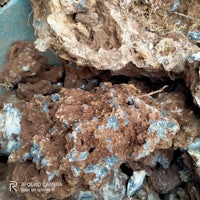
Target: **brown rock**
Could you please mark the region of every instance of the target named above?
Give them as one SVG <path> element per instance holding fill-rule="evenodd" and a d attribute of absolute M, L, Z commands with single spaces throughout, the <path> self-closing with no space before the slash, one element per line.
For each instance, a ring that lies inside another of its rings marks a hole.
<path fill-rule="evenodd" d="M 165 169 L 167 169 L 169 166 L 173 158 L 173 149 L 159 149 L 161 150 L 156 150 L 152 153 L 151 154 L 151 155 L 145 158 L 141 161 L 143 164 L 151 167 L 155 167 L 158 163 L 159 164 Z"/>
<path fill-rule="evenodd" d="M 90 92 L 78 89 L 62 89 L 59 94 L 53 94 L 48 96 L 36 95 L 32 99 L 24 111 L 22 121 L 22 131 L 21 135 L 22 141 L 21 147 L 9 156 L 9 165 L 11 170 L 10 177 L 19 182 L 58 182 L 62 184 L 62 187 L 55 187 L 55 191 L 44 192 L 40 193 L 35 192 L 22 194 L 18 185 L 18 194 L 29 198 L 38 199 L 36 198 L 45 199 L 52 197 L 61 199 L 76 192 L 85 190 L 95 191 L 100 187 L 104 187 L 110 177 L 110 173 L 115 169 L 119 168 L 120 164 L 128 160 L 133 161 L 137 161 L 147 156 L 157 148 L 168 149 L 172 144 L 172 140 L 174 136 L 179 130 L 179 126 L 175 120 L 168 115 L 164 116 L 155 106 L 154 101 L 149 97 L 139 97 L 142 95 L 141 91 L 131 85 L 122 84 L 113 86 L 109 83 L 102 83 L 100 87 L 96 88 Z"/>
<path fill-rule="evenodd" d="M 188 87 L 191 91 L 194 101 L 195 104 L 199 107 L 200 107 L 200 52 L 196 54 L 194 54 L 192 55 L 189 60 L 190 63 L 187 66 L 187 70 L 185 74 L 185 80 Z"/>
<path fill-rule="evenodd" d="M 17 86 L 17 96 L 28 101 L 32 98 L 34 94 L 51 94 L 52 92 L 59 91 L 60 87 L 57 87 L 57 83 L 63 76 L 64 71 L 63 67 L 59 66 L 53 66 L 48 65 L 46 58 L 45 58 L 40 55 L 38 50 L 36 50 L 32 42 L 28 42 L 16 41 L 11 47 L 8 54 L 8 60 L 0 74 L 0 80 L 1 84 L 5 87 L 10 88 Z"/>
<path fill-rule="evenodd" d="M 28 101 L 30 101 L 34 95 L 35 94 L 42 94 L 46 95 L 47 94 L 51 94 L 53 92 L 53 88 L 51 82 L 45 80 L 41 80 L 36 83 L 32 83 L 34 84 L 29 83 L 23 84 L 25 83 L 20 83 L 18 84 L 17 95 L 19 98 L 24 99 Z"/>
<path fill-rule="evenodd" d="M 77 66 L 75 63 L 69 62 L 66 64 L 65 65 L 65 76 L 64 87 L 67 88 L 80 88 L 82 89 L 91 90 L 99 84 L 99 82 L 97 79 L 97 77 L 100 73 L 100 71 L 99 71 L 94 68 L 84 67 Z"/>
<path fill-rule="evenodd" d="M 0 163 L 0 199 L 3 200 L 25 200 L 25 198 L 23 198 L 15 197 L 17 196 L 13 193 L 9 192 L 9 186 L 7 184 L 6 180 L 6 176 L 7 176 L 9 172 L 8 167 L 8 165 L 4 163 L 5 164 Z"/>
<path fill-rule="evenodd" d="M 36 75 L 41 69 L 42 68 L 46 68 L 48 65 L 47 60 L 39 54 L 39 51 L 35 49 L 34 45 L 32 42 L 28 42 L 16 41 L 11 47 L 8 53 L 8 60 L 6 64 L 5 64 L 1 73 L 0 74 L 0 80 L 7 83 L 8 84 L 12 84 L 10 85 L 14 86 L 26 77 L 30 76 L 31 77 Z"/>
<path fill-rule="evenodd" d="M 173 146 L 175 149 L 180 148 L 188 148 L 189 145 L 192 144 L 195 139 L 196 138 L 200 137 L 200 131 L 199 133 L 200 126 L 200 122 L 198 116 L 190 109 L 186 106 L 186 99 L 185 95 L 177 91 L 169 93 L 160 93 L 157 98 L 158 106 L 163 113 L 164 115 L 168 113 L 176 119 L 180 126 L 180 130 L 177 135 L 178 136 L 174 137 Z"/>
<path fill-rule="evenodd" d="M 149 178 L 149 184 L 151 184 L 154 190 L 157 192 L 162 194 L 167 193 L 173 189 L 181 184 L 181 182 L 178 176 L 178 171 L 176 167 L 177 166 L 171 166 L 170 168 L 166 169 L 159 168 L 154 170 L 153 171 L 152 175 Z"/>

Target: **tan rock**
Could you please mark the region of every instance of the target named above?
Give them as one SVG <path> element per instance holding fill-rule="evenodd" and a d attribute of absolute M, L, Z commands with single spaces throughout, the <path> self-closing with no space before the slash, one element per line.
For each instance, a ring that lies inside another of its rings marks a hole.
<path fill-rule="evenodd" d="M 189 41 L 184 35 L 194 23 L 179 15 L 169 12 L 172 7 L 173 2 L 165 1 L 136 1 L 132 0 L 128 1 L 121 0 L 103 1 L 92 0 L 88 1 L 48 1 L 42 0 L 39 5 L 37 0 L 32 0 L 34 15 L 34 23 L 35 31 L 38 36 L 35 44 L 38 49 L 43 51 L 50 47 L 55 49 L 58 55 L 66 60 L 71 60 L 82 66 L 91 66 L 101 70 L 109 69 L 116 74 L 123 74 L 129 76 L 136 76 L 139 68 L 139 74 L 154 78 L 155 77 L 160 79 L 169 75 L 172 77 L 184 71 L 184 64 L 188 57 L 195 52 L 198 48 Z M 180 10 L 187 14 L 187 9 L 192 7 L 186 0 L 181 3 Z M 198 1 L 194 1 L 193 5 L 198 5 Z"/>

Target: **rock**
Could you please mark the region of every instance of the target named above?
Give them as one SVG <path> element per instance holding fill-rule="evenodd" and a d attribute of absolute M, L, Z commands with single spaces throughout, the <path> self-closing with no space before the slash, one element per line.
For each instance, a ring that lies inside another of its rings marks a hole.
<path fill-rule="evenodd" d="M 174 138 L 173 145 L 174 149 L 180 148 L 187 149 L 190 144 L 195 140 L 195 138 L 199 137 L 199 133 L 200 125 L 199 117 L 186 105 L 186 95 L 185 95 L 179 91 L 174 91 L 176 92 L 164 93 L 160 93 L 156 99 L 157 100 L 159 109 L 164 111 L 163 113 L 164 115 L 168 113 L 169 114 L 175 118 L 180 126 L 180 131 L 176 134 L 178 135 Z M 182 89 L 185 90 L 185 88 Z"/>
<path fill-rule="evenodd" d="M 6 62 L 6 56 L 9 49 L 12 44 L 18 40 L 28 41 L 32 41 L 33 42 L 36 38 L 33 27 L 31 24 L 33 20 L 31 15 L 32 11 L 31 2 L 26 0 L 0 0 L 0 22 L 1 26 L 0 39 L 0 71 L 5 64 Z M 48 60 L 49 64 L 55 65 L 56 64 L 60 64 L 60 60 L 55 54 L 48 50 L 48 51 L 42 53 Z"/>
<path fill-rule="evenodd" d="M 65 65 L 65 76 L 64 87 L 67 88 L 79 88 L 84 89 L 89 91 L 91 90 L 99 84 L 99 80 L 97 78 L 98 74 L 99 76 L 101 72 L 95 69 L 96 68 L 83 67 L 77 66 L 75 63 L 69 62 L 66 64 Z M 103 71 L 102 73 L 104 73 Z"/>
<path fill-rule="evenodd" d="M 91 0 L 86 2 L 80 1 L 55 1 L 47 3 L 43 0 L 38 5 L 38 1 L 32 0 L 34 15 L 34 27 L 38 38 L 35 43 L 36 47 L 41 51 L 43 51 L 50 47 L 54 48 L 59 56 L 67 60 L 75 61 L 79 66 L 92 66 L 99 70 L 104 70 L 109 69 L 115 74 L 120 74 L 134 77 L 140 75 L 161 79 L 168 76 L 174 77 L 179 76 L 184 72 L 184 63 L 198 48 L 187 39 L 184 35 L 194 24 L 183 17 L 169 12 L 170 8 L 173 7 L 172 3 L 156 1 L 120 1 L 116 0 L 112 1 L 101 1 Z M 187 14 L 189 7 L 187 1 L 183 1 L 180 6 L 180 10 Z M 198 5 L 198 1 L 194 1 L 192 5 Z M 187 27 L 183 31 L 182 27 L 183 23 Z"/>
<path fill-rule="evenodd" d="M 147 166 L 154 167 L 158 164 L 159 164 L 165 169 L 167 169 L 170 165 L 173 158 L 173 149 L 159 149 L 161 150 L 156 150 L 152 153 L 151 154 L 151 155 L 146 157 L 146 158 L 143 159 L 142 163 Z"/>
<path fill-rule="evenodd" d="M 35 94 L 42 94 L 46 95 L 47 94 L 51 94 L 53 91 L 53 87 L 49 81 L 43 80 L 41 80 L 36 83 L 30 84 L 32 83 L 25 83 L 27 84 L 19 83 L 18 85 L 17 94 L 19 98 L 24 99 L 27 101 L 30 101 L 34 95 Z"/>
<path fill-rule="evenodd" d="M 9 192 L 9 186 L 6 181 L 6 177 L 8 174 L 9 173 L 8 166 L 7 164 L 0 163 L 0 199 L 2 200 L 6 199 L 7 200 L 26 200 L 23 198 L 16 197 L 16 195 Z"/>
<path fill-rule="evenodd" d="M 28 24 L 32 22 L 30 21 L 29 20 L 29 15 L 31 11 L 31 4 L 29 1 L 23 0 L 1 0 L 0 2 L 2 2 L 0 8 L 0 22 L 1 26 L 0 39 L 0 70 L 1 70 L 6 61 L 6 56 L 9 49 L 12 44 L 13 43 L 17 40 L 29 40 L 33 41 L 35 40 L 34 31 L 33 27 Z"/>
<path fill-rule="evenodd" d="M 147 96 L 143 96 L 140 90 L 131 85 L 121 84 L 112 86 L 110 83 L 102 83 L 101 85 L 90 92 L 78 89 L 67 89 L 63 88 L 59 93 L 45 96 L 41 95 L 35 95 L 30 102 L 26 104 L 26 108 L 23 113 L 21 123 L 22 134 L 21 132 L 22 143 L 20 148 L 12 153 L 9 157 L 9 164 L 11 171 L 10 178 L 19 182 L 59 182 L 63 187 L 55 187 L 53 191 L 37 193 L 35 192 L 22 194 L 18 185 L 18 195 L 35 198 L 46 199 L 50 197 L 61 199 L 74 193 L 80 191 L 84 191 L 96 192 L 98 188 L 102 188 L 102 193 L 106 196 L 108 189 L 112 194 L 116 190 L 106 186 L 112 176 L 113 170 L 118 169 L 121 164 L 128 160 L 133 161 L 138 161 L 147 156 L 156 149 L 167 149 L 171 147 L 173 138 L 179 130 L 179 124 L 168 114 L 164 116 L 156 107 L 153 99 Z M 118 193 L 115 195 L 122 195 L 123 192 Z M 140 184 L 142 184 L 142 178 Z"/>
<path fill-rule="evenodd" d="M 199 107 L 200 107 L 200 52 L 197 53 L 192 55 L 188 60 L 189 63 L 187 67 L 187 73 L 185 73 L 185 80 L 188 87 L 189 88 L 190 88 L 192 95 L 194 99 L 194 103 Z"/>
<path fill-rule="evenodd" d="M 115 169 L 111 172 L 111 174 L 110 179 L 97 191 L 95 192 L 85 191 L 81 191 L 77 193 L 76 193 L 69 198 L 72 200 L 81 200 L 85 199 L 90 200 L 99 200 L 97 199 L 105 200 L 110 199 L 108 200 L 124 199 L 126 195 L 126 184 L 128 177 L 119 170 Z"/>
<path fill-rule="evenodd" d="M 139 171 L 134 171 L 132 176 L 129 179 L 127 185 L 127 196 L 130 197 L 134 195 L 136 191 L 138 191 L 142 187 L 144 179 L 146 175 L 146 172 L 143 170 Z"/>
<path fill-rule="evenodd" d="M 171 167 L 165 170 L 165 169 L 160 168 L 153 170 L 153 172 L 151 176 L 149 178 L 150 183 L 155 191 L 162 194 L 168 193 L 170 191 L 181 184 L 181 182 L 178 175 L 178 171 L 176 167 L 177 166 L 172 165 Z"/>
<path fill-rule="evenodd" d="M 4 154 L 8 155 L 21 146 L 21 133 L 22 129 L 21 127 L 21 123 L 23 108 L 23 102 L 19 101 L 14 94 L 8 94 L 10 95 L 5 95 L 0 98 L 1 100 L 5 98 L 7 98 L 1 106 L 3 107 L 0 110 L 0 154 Z"/>
<path fill-rule="evenodd" d="M 5 64 L 1 73 L 0 74 L 0 80 L 14 87 L 15 86 L 22 80 L 26 77 L 34 76 L 42 69 L 40 68 L 44 68 L 48 66 L 47 60 L 39 54 L 39 51 L 35 49 L 33 43 L 29 42 L 24 42 L 16 41 L 10 49 L 8 53 L 8 60 L 6 64 Z"/>
<path fill-rule="evenodd" d="M 164 199 L 175 199 L 173 200 L 178 199 L 184 200 L 191 199 L 199 199 L 200 197 L 199 188 L 198 190 L 198 185 L 193 185 L 195 184 L 188 183 L 185 188 L 179 187 L 177 188 L 173 190 L 173 191 L 168 194 L 164 195 Z"/>
<path fill-rule="evenodd" d="M 27 101 L 30 101 L 34 94 L 50 94 L 59 91 L 60 87 L 56 85 L 63 76 L 64 70 L 62 66 L 50 66 L 47 61 L 47 59 L 40 55 L 39 51 L 35 49 L 35 48 L 32 42 L 16 41 L 11 47 L 8 53 L 8 60 L 0 74 L 0 81 L 2 86 L 9 88 L 17 87 L 17 93 L 18 97 Z"/>
<path fill-rule="evenodd" d="M 190 144 L 188 148 L 188 152 L 191 156 L 193 160 L 196 167 L 196 172 L 200 180 L 200 138 L 197 138 L 194 142 Z"/>

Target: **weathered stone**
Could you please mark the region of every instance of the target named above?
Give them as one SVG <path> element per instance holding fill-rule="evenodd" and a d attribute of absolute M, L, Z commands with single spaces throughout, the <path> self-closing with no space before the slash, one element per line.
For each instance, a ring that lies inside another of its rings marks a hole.
<path fill-rule="evenodd" d="M 26 77 L 35 75 L 40 71 L 42 67 L 44 68 L 48 66 L 47 60 L 39 54 L 39 51 L 35 49 L 33 43 L 31 42 L 26 42 L 16 41 L 10 49 L 8 53 L 8 60 L 6 64 L 5 64 L 1 73 L 0 74 L 0 80 L 12 86 L 14 86 Z"/>
<path fill-rule="evenodd" d="M 47 59 L 40 55 L 38 50 L 34 46 L 32 42 L 16 41 L 11 47 L 8 53 L 8 60 L 0 74 L 0 86 L 3 86 L 9 89 L 10 88 L 17 87 L 17 93 L 18 97 L 27 101 L 30 101 L 34 94 L 50 94 L 55 92 L 60 87 L 56 87 L 57 82 L 63 77 L 64 69 L 60 66 L 51 66 L 47 63 Z"/>
<path fill-rule="evenodd" d="M 187 149 L 190 144 L 195 140 L 195 138 L 199 137 L 200 131 L 199 133 L 200 125 L 200 121 L 198 116 L 191 109 L 190 110 L 186 104 L 186 97 L 183 93 L 176 91 L 175 92 L 167 93 L 160 93 L 156 99 L 158 103 L 157 105 L 163 112 L 161 111 L 164 115 L 168 113 L 169 114 L 175 119 L 176 119 L 180 126 L 180 130 L 177 135 L 173 140 L 173 146 L 175 149 L 179 148 L 183 148 Z"/>
<path fill-rule="evenodd" d="M 198 48 L 190 42 L 184 34 L 194 24 L 186 18 L 180 16 L 169 12 L 172 7 L 173 2 L 163 1 L 136 1 L 132 0 L 128 1 L 121 0 L 103 1 L 92 0 L 88 1 L 49 1 L 41 0 L 39 5 L 37 0 L 32 0 L 34 15 L 34 26 L 38 38 L 35 43 L 37 48 L 42 51 L 50 47 L 54 48 L 59 56 L 67 60 L 71 60 L 82 66 L 91 66 L 101 70 L 109 69 L 116 74 L 121 74 L 129 76 L 135 76 L 138 74 L 160 79 L 169 75 L 172 77 L 183 72 L 184 72 L 184 64 L 188 57 L 194 53 Z M 186 1 L 182 1 L 179 9 L 187 14 L 188 8 L 192 8 Z M 188 25 L 183 31 L 182 23 Z M 194 1 L 192 5 L 198 5 L 198 1 Z"/>
<path fill-rule="evenodd" d="M 193 143 L 192 142 L 188 148 L 188 152 L 191 156 L 193 160 L 196 167 L 196 172 L 200 180 L 200 138 L 197 138 Z"/>
<path fill-rule="evenodd" d="M 126 194 L 126 184 L 128 177 L 119 170 L 115 169 L 112 172 L 111 170 L 111 175 L 108 181 L 102 187 L 97 190 L 99 191 L 90 192 L 92 191 L 81 191 L 77 193 L 76 193 L 70 197 L 69 196 L 69 200 L 80 200 L 84 199 L 91 200 L 97 200 L 101 199 L 102 200 L 106 200 L 110 199 L 111 200 L 120 199 L 120 200 L 125 198 Z"/>
<path fill-rule="evenodd" d="M 8 155 L 18 148 L 20 148 L 21 142 L 21 131 L 22 133 L 21 124 L 22 115 L 24 104 L 23 102 L 17 99 L 15 94 L 10 93 L 3 96 L 0 96 L 0 101 L 2 101 L 5 103 L 2 103 L 0 111 L 0 154 L 6 154 Z"/>
<path fill-rule="evenodd" d="M 21 136 L 23 139 L 20 149 L 13 152 L 9 157 L 9 163 L 11 170 L 11 175 L 12 179 L 20 182 L 42 181 L 51 182 L 61 182 L 63 187 L 56 187 L 54 192 L 40 193 L 24 193 L 25 196 L 35 198 L 45 199 L 49 197 L 61 198 L 69 196 L 75 192 L 87 190 L 88 191 L 95 191 L 100 187 L 104 191 L 114 169 L 118 169 L 120 164 L 128 160 L 133 161 L 137 161 L 147 156 L 156 149 L 167 149 L 171 147 L 173 138 L 179 130 L 179 124 L 169 115 L 164 115 L 154 106 L 156 105 L 152 98 L 142 95 L 141 91 L 131 85 L 122 84 L 113 86 L 109 83 L 102 83 L 99 87 L 94 89 L 90 92 L 78 89 L 62 89 L 59 94 L 49 95 L 50 96 L 36 95 L 26 106 L 23 115 L 21 125 L 22 131 Z M 18 192 L 20 195 L 20 190 L 18 187 Z"/>
<path fill-rule="evenodd" d="M 19 98 L 24 99 L 28 101 L 30 101 L 34 95 L 35 94 L 45 94 L 43 95 L 51 94 L 53 92 L 53 88 L 52 84 L 48 81 L 44 80 L 41 80 L 36 83 L 32 83 L 34 84 L 29 83 L 23 84 L 25 83 L 19 83 L 18 85 L 17 94 Z"/>
<path fill-rule="evenodd" d="M 127 196 L 129 197 L 133 196 L 136 192 L 136 191 L 140 190 L 143 184 L 144 179 L 146 175 L 146 172 L 143 170 L 139 171 L 137 171 L 133 172 L 133 174 L 129 179 L 127 185 Z"/>
<path fill-rule="evenodd" d="M 173 149 L 159 149 L 161 150 L 156 150 L 152 153 L 151 154 L 151 155 L 147 157 L 142 160 L 142 163 L 147 166 L 154 167 L 158 164 L 159 164 L 165 169 L 167 169 L 170 165 L 173 158 Z"/>
<path fill-rule="evenodd" d="M 194 54 L 188 59 L 189 63 L 187 67 L 187 73 L 185 73 L 185 80 L 187 85 L 190 89 L 194 99 L 194 103 L 199 107 L 200 107 L 200 52 L 199 52 L 195 54 Z"/>
<path fill-rule="evenodd" d="M 153 171 L 152 175 L 150 177 L 150 183 L 155 191 L 162 194 L 167 193 L 171 190 L 180 185 L 181 183 L 181 182 L 178 176 L 178 171 L 176 167 L 177 166 L 171 166 L 170 168 L 165 170 L 166 169 L 158 168 L 158 169 Z"/>
<path fill-rule="evenodd" d="M 98 74 L 99 76 L 101 72 L 95 69 L 96 68 L 82 67 L 78 66 L 74 63 L 73 62 L 69 62 L 65 64 L 65 76 L 64 87 L 67 88 L 79 88 L 90 91 L 91 90 L 95 87 L 98 86 L 99 82 L 97 78 Z"/>

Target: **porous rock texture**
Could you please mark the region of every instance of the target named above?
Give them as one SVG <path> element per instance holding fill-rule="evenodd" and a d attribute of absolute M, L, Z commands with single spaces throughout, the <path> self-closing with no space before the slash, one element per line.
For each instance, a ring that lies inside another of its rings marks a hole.
<path fill-rule="evenodd" d="M 112 173 L 113 169 L 118 169 L 121 164 L 126 161 L 138 161 L 147 156 L 156 149 L 169 149 L 172 145 L 172 140 L 180 128 L 176 120 L 169 115 L 165 115 L 155 107 L 155 103 L 153 99 L 148 96 L 142 97 L 142 92 L 132 85 L 121 84 L 112 86 L 110 83 L 102 83 L 100 87 L 96 88 L 91 92 L 84 91 L 79 89 L 62 89 L 59 94 L 53 94 L 49 96 L 35 95 L 23 112 L 24 116 L 21 121 L 22 129 L 21 136 L 23 140 L 20 148 L 12 153 L 9 157 L 9 165 L 11 169 L 11 179 L 21 182 L 40 181 L 58 181 L 62 183 L 64 187 L 56 187 L 54 192 L 44 193 L 24 193 L 28 198 L 34 197 L 46 199 L 48 197 L 63 198 L 81 190 L 97 191 L 99 188 L 103 189 Z M 19 190 L 19 194 L 23 193 Z"/>
<path fill-rule="evenodd" d="M 138 1 L 132 0 L 128 1 L 124 0 L 101 1 L 97 0 L 81 1 L 51 1 L 47 2 L 42 0 L 38 3 L 38 1 L 32 0 L 34 13 L 34 25 L 36 33 L 39 37 L 35 42 L 37 49 L 44 50 L 51 46 L 57 50 L 58 55 L 67 60 L 73 60 L 80 65 L 87 65 L 92 66 L 98 69 L 108 69 L 115 72 L 121 70 L 117 73 L 127 73 L 129 77 L 128 71 L 132 71 L 134 77 L 134 67 L 143 69 L 143 74 L 147 73 L 148 75 L 153 77 L 158 72 L 168 72 L 180 73 L 184 71 L 184 63 L 190 55 L 198 49 L 185 38 L 180 28 L 183 28 L 181 23 L 189 25 L 183 30 L 186 31 L 193 25 L 191 21 L 169 12 L 173 5 L 173 1 Z M 180 11 L 187 13 L 191 6 L 198 4 L 198 0 L 191 3 L 181 2 Z M 167 75 L 159 73 L 160 78 Z"/>
<path fill-rule="evenodd" d="M 0 194 L 7 196 L 10 179 L 18 182 L 17 192 L 12 193 L 18 195 L 20 199 L 46 199 L 51 197 L 58 199 L 72 200 L 85 199 L 139 199 L 150 198 L 159 199 L 159 193 L 168 197 L 181 196 L 189 196 L 193 199 L 199 196 L 198 189 L 195 184 L 200 179 L 199 154 L 199 136 L 200 123 L 198 115 L 186 104 L 188 96 L 183 93 L 187 88 L 181 85 L 174 91 L 166 92 L 162 90 L 152 91 L 152 85 L 139 80 L 132 79 L 129 84 L 115 84 L 100 82 L 109 80 L 117 83 L 117 77 L 112 77 L 109 71 L 99 71 L 90 67 L 80 67 L 71 62 L 64 62 L 63 67 L 55 66 L 49 66 L 46 60 L 39 55 L 32 43 L 18 41 L 11 47 L 17 56 L 8 56 L 8 61 L 0 74 L 2 84 L 11 83 L 16 89 L 0 97 L 0 156 L 9 156 L 9 173 L 7 185 L 5 179 L 0 178 L 2 186 Z M 32 69 L 26 74 L 23 69 L 28 63 L 33 63 L 37 56 L 36 62 L 40 60 L 38 71 L 31 75 Z M 27 186 L 26 183 L 51 183 L 51 186 Z M 175 151 L 181 149 L 181 154 L 176 161 Z M 124 164 L 128 168 L 129 174 L 124 174 Z M 31 52 L 28 59 L 24 59 L 27 55 L 26 51 Z M 48 92 L 44 92 L 48 87 L 53 89 Z M 10 195 L 13 199 L 17 197 Z M 162 175 L 164 179 L 160 179 Z"/>
<path fill-rule="evenodd" d="M 135 77 L 147 76 L 153 79 L 163 79 L 167 77 L 174 79 L 184 76 L 188 86 L 191 90 L 194 97 L 194 101 L 200 108 L 199 79 L 199 64 L 195 67 L 191 63 L 195 60 L 199 60 L 199 49 L 197 45 L 200 41 L 200 30 L 199 26 L 200 16 L 198 11 L 199 5 L 199 0 L 189 1 L 185 0 L 181 1 L 175 1 L 143 0 L 139 1 L 133 0 L 109 0 L 105 1 L 95 0 L 81 1 L 83 0 L 73 1 L 64 0 L 60 1 L 32 0 L 33 5 L 34 19 L 33 25 L 38 38 L 35 43 L 36 47 L 40 50 L 43 51 L 50 47 L 54 49 L 60 57 L 66 60 L 74 61 L 81 66 L 89 66 L 101 70 L 109 69 L 114 74 L 118 74 Z M 186 63 L 189 59 L 189 65 Z"/>
<path fill-rule="evenodd" d="M 171 80 L 184 79 L 193 96 L 195 104 L 200 107 L 200 75 L 199 71 L 200 61 L 200 51 L 198 46 L 200 42 L 199 13 L 199 0 L 190 1 L 128 0 L 99 1 L 101 0 L 76 1 L 62 0 L 58 1 L 32 0 L 33 5 L 35 33 L 38 37 L 35 44 L 38 49 L 43 51 L 50 47 L 54 49 L 58 55 L 66 60 L 62 62 L 62 66 L 50 66 L 46 59 L 42 57 L 31 42 L 15 42 L 8 53 L 8 61 L 0 74 L 0 84 L 10 89 L 15 88 L 12 92 L 0 97 L 0 198 L 7 199 L 9 194 L 10 199 L 44 200 L 48 199 L 81 200 L 100 200 L 117 199 L 121 200 L 150 199 L 200 199 L 199 185 L 200 179 L 200 124 L 198 107 L 194 107 L 183 82 L 175 81 L 178 87 L 174 88 Z M 117 77 L 111 75 L 123 75 L 136 78 L 149 77 L 144 81 L 119 77 L 120 82 L 125 82 L 130 84 L 118 84 Z M 11 180 L 17 181 L 18 185 L 13 195 L 7 191 Z M 164 91 L 161 87 L 169 82 L 169 87 Z M 2 159 L 8 157 L 8 163 L 2 163 Z M 159 81 L 165 79 L 165 84 Z M 153 85 L 160 89 L 156 91 Z"/>

